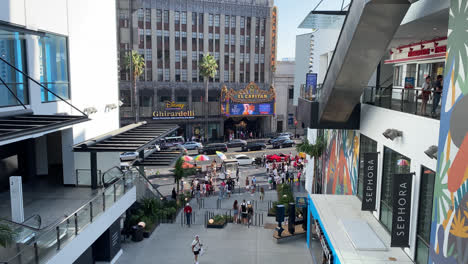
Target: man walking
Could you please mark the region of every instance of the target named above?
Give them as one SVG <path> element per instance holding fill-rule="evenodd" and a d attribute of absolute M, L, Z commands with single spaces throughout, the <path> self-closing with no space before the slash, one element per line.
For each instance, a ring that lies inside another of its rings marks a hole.
<path fill-rule="evenodd" d="M 195 263 L 198 264 L 198 257 L 202 248 L 203 245 L 201 243 L 199 239 L 199 235 L 196 235 L 194 240 L 193 241 L 191 245 L 192 251 L 194 255 Z"/>
<path fill-rule="evenodd" d="M 188 227 L 190 227 L 190 223 L 192 211 L 192 208 L 188 202 L 184 208 L 184 212 L 186 216 L 186 220 Z"/>
<path fill-rule="evenodd" d="M 438 75 L 437 78 L 437 80 L 435 84 L 433 96 L 433 102 L 431 114 L 434 119 L 436 116 L 436 111 L 438 106 L 441 99 L 442 92 L 443 88 L 443 77 L 442 75 Z"/>

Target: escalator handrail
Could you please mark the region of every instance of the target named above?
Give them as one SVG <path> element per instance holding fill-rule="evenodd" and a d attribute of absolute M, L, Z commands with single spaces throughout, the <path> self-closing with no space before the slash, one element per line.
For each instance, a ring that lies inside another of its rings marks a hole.
<path fill-rule="evenodd" d="M 132 169 L 135 169 L 139 174 L 151 187 L 153 189 L 158 193 L 160 197 L 164 197 L 148 178 L 146 177 L 144 173 L 142 173 L 140 169 L 136 167 L 132 167 Z"/>
<path fill-rule="evenodd" d="M 102 175 L 102 180 L 103 188 L 106 188 L 108 184 L 118 179 L 122 177 L 112 177 L 109 181 L 105 181 L 105 175 L 110 171 L 114 169 L 117 169 L 121 174 L 123 176 L 125 172 L 118 166 L 114 166 L 104 172 Z"/>

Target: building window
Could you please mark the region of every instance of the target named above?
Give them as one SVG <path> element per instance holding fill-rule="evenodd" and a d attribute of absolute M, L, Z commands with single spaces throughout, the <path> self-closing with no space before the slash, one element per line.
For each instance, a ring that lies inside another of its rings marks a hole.
<path fill-rule="evenodd" d="M 228 28 L 230 24 L 230 19 L 229 15 L 225 15 L 225 26 L 224 24 L 225 28 Z"/>
<path fill-rule="evenodd" d="M 169 96 L 160 96 L 159 99 L 160 97 L 160 102 L 162 102 L 171 101 L 171 97 Z"/>
<path fill-rule="evenodd" d="M 255 64 L 258 64 L 259 62 L 259 54 L 255 54 Z"/>
<path fill-rule="evenodd" d="M 156 32 L 157 36 L 162 36 L 162 30 L 157 30 Z"/>
<path fill-rule="evenodd" d="M 245 28 L 245 17 L 240 17 L 240 28 Z"/>
<path fill-rule="evenodd" d="M 199 19 L 199 25 L 203 25 L 204 23 L 204 17 L 203 13 L 201 13 L 197 16 L 199 17 L 198 21 Z"/>
<path fill-rule="evenodd" d="M 260 56 L 260 63 L 265 63 L 265 56 L 266 55 L 262 54 Z"/>
<path fill-rule="evenodd" d="M 145 9 L 145 22 L 151 22 L 151 9 Z"/>
<path fill-rule="evenodd" d="M 180 69 L 176 69 L 175 72 L 175 81 L 180 81 L 181 79 L 181 73 Z"/>
<path fill-rule="evenodd" d="M 224 80 L 225 82 L 229 82 L 229 72 L 230 71 L 226 70 L 224 72 Z"/>
<path fill-rule="evenodd" d="M 177 96 L 176 98 L 176 102 L 188 102 L 188 97 L 186 96 Z"/>
<path fill-rule="evenodd" d="M 187 24 L 187 12 L 181 12 L 181 24 Z"/>
<path fill-rule="evenodd" d="M 180 22 L 180 12 L 176 11 L 175 10 L 174 20 L 175 24 L 179 24 Z"/>
<path fill-rule="evenodd" d="M 199 32 L 199 39 L 203 39 L 203 33 L 201 32 Z"/>
<path fill-rule="evenodd" d="M 288 99 L 294 99 L 294 86 L 292 85 L 291 84 L 288 88 Z"/>
<path fill-rule="evenodd" d="M 357 195 L 361 200 L 362 198 L 363 194 L 363 190 L 364 168 L 364 153 L 373 153 L 377 152 L 377 142 L 361 134 L 360 137 L 360 143 L 359 158 L 360 162 L 359 164 L 358 185 Z"/>
<path fill-rule="evenodd" d="M 137 13 L 138 19 L 138 21 L 143 21 L 144 19 L 144 10 L 142 9 L 138 9 Z"/>
<path fill-rule="evenodd" d="M 244 45 L 245 43 L 245 37 L 246 36 L 242 35 L 240 37 L 240 45 Z"/>
<path fill-rule="evenodd" d="M 196 51 L 194 52 L 192 52 L 192 61 L 197 61 L 197 59 L 198 55 Z"/>
<path fill-rule="evenodd" d="M 17 32 L 4 30 L 0 28 L 0 56 L 20 70 L 25 71 L 26 63 L 24 34 Z M 4 63 L 0 61 L 0 76 L 2 79 L 20 100 L 24 104 L 28 104 L 28 90 L 27 81 L 23 75 Z M 7 88 L 0 82 L 0 107 L 20 105 L 20 104 Z M 41 67 L 41 75 L 43 72 L 43 67 Z"/>
<path fill-rule="evenodd" d="M 186 38 L 187 36 L 187 32 L 183 31 L 181 33 L 182 38 Z"/>
<path fill-rule="evenodd" d="M 245 61 L 246 63 L 250 63 L 250 54 L 245 54 Z"/>
<path fill-rule="evenodd" d="M 244 53 L 240 53 L 240 55 L 239 59 L 240 63 L 243 63 L 244 61 L 244 55 L 245 57 Z"/>
<path fill-rule="evenodd" d="M 169 31 L 168 30 L 164 30 L 164 37 L 169 37 Z"/>
<path fill-rule="evenodd" d="M 64 99 L 69 99 L 68 57 L 68 46 L 66 37 L 49 34 L 47 34 L 41 38 L 39 42 L 40 56 L 40 66 L 41 70 L 40 81 L 50 90 Z M 60 100 L 52 94 L 41 88 L 41 98 L 42 102 L 56 101 Z"/>
<path fill-rule="evenodd" d="M 196 70 L 192 70 L 192 80 L 193 82 L 197 82 L 198 71 Z"/>
<path fill-rule="evenodd" d="M 213 33 L 208 33 L 208 36 L 211 41 L 213 38 Z"/>
<path fill-rule="evenodd" d="M 175 52 L 175 62 L 180 62 L 181 61 L 180 52 L 181 51 L 177 50 Z"/>
<path fill-rule="evenodd" d="M 235 16 L 231 16 L 231 28 L 235 28 L 236 26 L 236 17 Z"/>
<path fill-rule="evenodd" d="M 163 81 L 163 69 L 159 69 L 157 70 L 158 74 L 158 78 L 157 76 L 158 79 L 156 80 L 161 81 Z"/>
<path fill-rule="evenodd" d="M 394 86 L 398 86 L 402 87 L 403 86 L 402 81 L 403 71 L 403 66 L 399 65 L 401 66 L 395 66 L 394 69 L 394 79 L 393 84 Z"/>
<path fill-rule="evenodd" d="M 213 14 L 209 14 L 208 21 L 208 26 L 213 26 Z"/>
<path fill-rule="evenodd" d="M 169 11 L 168 10 L 164 10 L 164 18 L 163 16 L 164 23 L 169 23 Z"/>
<path fill-rule="evenodd" d="M 220 34 L 216 33 L 215 34 L 215 39 L 218 40 L 220 39 Z"/>
<path fill-rule="evenodd" d="M 294 114 L 289 113 L 288 116 L 288 128 L 294 128 Z"/>
<path fill-rule="evenodd" d="M 169 81 L 170 79 L 170 70 L 168 69 L 164 69 L 164 81 Z"/>
<path fill-rule="evenodd" d="M 184 69 L 182 70 L 181 71 L 181 80 L 183 81 L 187 81 L 187 71 L 188 70 Z"/>
<path fill-rule="evenodd" d="M 231 45 L 235 45 L 235 41 L 236 41 L 235 35 L 231 35 L 231 37 L 230 41 Z"/>
<path fill-rule="evenodd" d="M 218 100 L 218 98 L 214 96 L 209 96 L 208 99 L 209 102 L 217 102 Z"/>
<path fill-rule="evenodd" d="M 197 23 L 197 13 L 193 12 L 192 13 L 192 25 L 195 25 L 196 27 Z"/>
<path fill-rule="evenodd" d="M 192 38 L 195 39 L 197 38 L 197 32 L 192 32 Z"/>
<path fill-rule="evenodd" d="M 147 61 L 151 61 L 152 59 L 152 49 L 146 49 L 145 52 L 145 60 Z"/>
<path fill-rule="evenodd" d="M 264 44 L 265 40 L 264 36 L 261 36 L 260 39 L 260 47 L 264 47 Z"/>
<path fill-rule="evenodd" d="M 219 27 L 220 25 L 220 15 L 215 15 L 214 19 L 214 23 L 215 27 Z"/>
<path fill-rule="evenodd" d="M 162 10 L 158 9 L 156 11 L 156 21 L 157 23 L 161 23 L 162 21 Z"/>
<path fill-rule="evenodd" d="M 380 221 L 384 226 L 390 233 L 392 230 L 392 224 L 393 194 L 393 182 L 392 180 L 395 174 L 404 173 L 410 173 L 410 159 L 396 152 L 389 148 L 385 147 L 384 148 L 383 167 L 381 192 L 380 215 Z M 406 160 L 408 165 L 401 166 L 398 164 L 403 164 L 398 160 Z"/>
<path fill-rule="evenodd" d="M 229 35 L 227 34 L 225 34 L 225 45 L 229 45 Z"/>
<path fill-rule="evenodd" d="M 424 263 L 424 264 L 428 263 L 429 255 L 430 236 L 431 230 L 432 209 L 433 205 L 433 199 L 435 180 L 435 172 L 423 166 L 421 168 L 421 173 L 420 190 L 419 197 L 418 216 L 417 227 L 416 250 L 416 263 L 420 264 Z"/>
<path fill-rule="evenodd" d="M 219 52 L 215 52 L 214 55 L 215 60 L 217 60 L 218 62 L 220 55 L 220 53 Z"/>

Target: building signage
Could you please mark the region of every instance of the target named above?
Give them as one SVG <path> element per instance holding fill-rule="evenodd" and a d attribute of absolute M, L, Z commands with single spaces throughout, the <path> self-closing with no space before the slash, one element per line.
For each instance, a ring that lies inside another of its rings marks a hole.
<path fill-rule="evenodd" d="M 364 169 L 363 190 L 362 205 L 361 210 L 366 211 L 375 211 L 376 203 L 376 193 L 377 177 L 378 157 L 378 153 L 363 153 L 364 159 Z"/>
<path fill-rule="evenodd" d="M 323 254 L 322 253 L 323 259 L 319 262 L 321 263 L 325 263 L 330 264 L 334 263 L 333 260 L 333 255 L 331 250 L 326 239 L 319 223 L 318 220 L 314 219 L 315 225 L 315 230 L 321 245 Z"/>
<path fill-rule="evenodd" d="M 277 38 L 277 8 L 275 5 L 272 9 L 271 20 L 271 47 L 270 64 L 273 72 L 274 70 L 275 72 L 276 64 L 276 58 Z"/>
<path fill-rule="evenodd" d="M 244 89 L 236 91 L 232 89 L 228 90 L 224 85 L 221 92 L 221 113 L 226 116 L 250 116 L 273 115 L 275 114 L 275 91 L 273 87 L 268 90 L 261 90 L 255 83 L 251 82 Z"/>
<path fill-rule="evenodd" d="M 386 64 L 393 63 L 398 63 L 407 61 L 422 60 L 444 58 L 447 51 L 447 37 L 440 38 L 434 39 L 397 47 L 391 49 L 390 54 L 390 59 L 385 61 Z"/>
<path fill-rule="evenodd" d="M 310 92 L 313 96 L 314 95 L 316 94 L 317 82 L 317 73 L 307 73 L 306 76 L 306 94 L 310 95 Z"/>
<path fill-rule="evenodd" d="M 406 77 L 405 80 L 405 89 L 413 89 L 415 85 L 415 78 L 413 77 Z"/>
<path fill-rule="evenodd" d="M 162 111 L 154 111 L 153 114 L 153 119 L 156 120 L 162 120 L 183 119 L 192 119 L 196 116 L 193 110 L 185 110 L 185 104 L 181 103 L 177 103 L 173 101 L 166 101 L 165 104 L 165 109 Z"/>
<path fill-rule="evenodd" d="M 391 242 L 391 247 L 409 247 L 409 233 L 411 210 L 411 204 L 412 180 L 413 174 L 395 174 L 393 178 L 393 208 Z"/>

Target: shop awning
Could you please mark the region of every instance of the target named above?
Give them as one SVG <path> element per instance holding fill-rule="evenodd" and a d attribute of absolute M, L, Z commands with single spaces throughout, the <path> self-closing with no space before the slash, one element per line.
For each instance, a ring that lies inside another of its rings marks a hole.
<path fill-rule="evenodd" d="M 160 152 L 155 152 L 150 155 L 143 160 L 141 161 L 137 160 L 133 165 L 138 166 L 162 167 L 171 167 L 174 165 L 178 158 L 180 158 L 183 154 L 182 152 L 176 151 L 158 151 Z"/>
<path fill-rule="evenodd" d="M 58 129 L 90 120 L 87 116 L 63 115 L 35 115 L 30 109 L 25 111 L 18 111 L 14 113 L 10 113 L 9 115 L 0 116 L 0 145 L 8 144 L 13 142 L 35 137 L 56 131 Z"/>
<path fill-rule="evenodd" d="M 76 152 L 139 152 L 152 145 L 162 138 L 178 129 L 178 125 L 162 124 L 149 124 L 145 122 L 142 122 L 126 126 L 111 132 L 75 145 L 73 150 Z"/>

